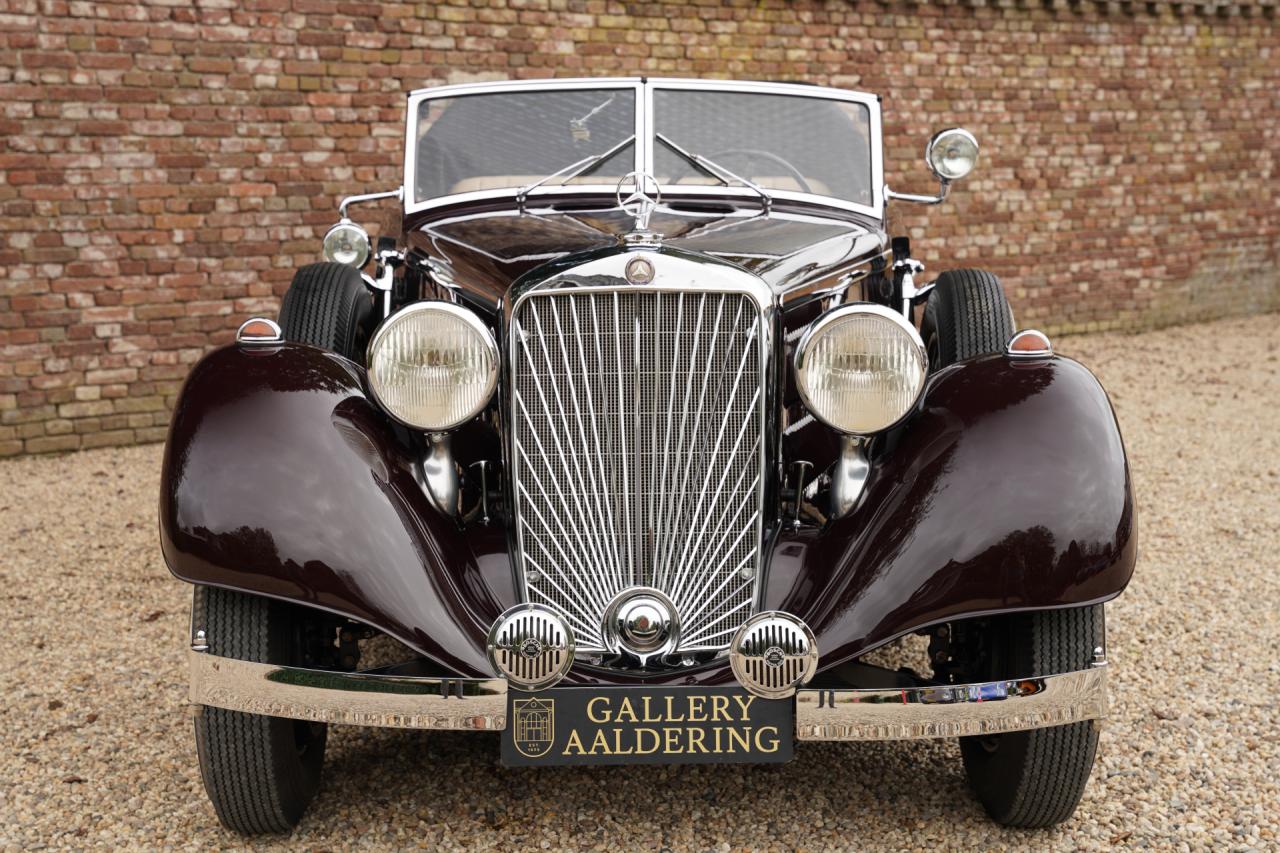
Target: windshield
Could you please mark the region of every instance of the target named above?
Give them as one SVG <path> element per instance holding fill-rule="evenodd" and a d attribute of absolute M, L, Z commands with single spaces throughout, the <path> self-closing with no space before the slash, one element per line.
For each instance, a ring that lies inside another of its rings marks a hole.
<path fill-rule="evenodd" d="M 627 140 L 635 135 L 635 89 L 579 89 L 573 90 L 510 92 L 424 100 L 418 110 L 415 194 L 418 202 L 437 197 L 484 190 L 517 189 L 530 186 L 591 157 L 602 158 L 579 173 L 571 171 L 542 185 L 615 184 L 634 168 L 635 145 Z"/>
<path fill-rule="evenodd" d="M 521 89 L 422 97 L 416 105 L 411 162 L 414 204 L 480 191 L 511 193 L 521 197 L 568 186 L 589 186 L 612 192 L 619 180 L 634 170 L 652 173 L 666 194 L 704 195 L 728 188 L 757 195 L 800 194 L 823 197 L 873 207 L 872 114 L 866 103 L 816 94 L 705 87 L 698 84 L 652 84 L 652 115 L 637 116 L 637 97 L 647 91 L 646 86 Z M 636 139 L 641 127 L 646 138 Z"/>
<path fill-rule="evenodd" d="M 723 185 L 727 181 L 690 163 L 677 149 L 701 156 L 767 190 L 783 190 L 838 198 L 871 205 L 870 113 L 862 104 L 811 97 L 735 92 L 658 89 L 654 94 L 656 144 L 654 150 L 655 176 L 663 187 L 687 185 Z"/>

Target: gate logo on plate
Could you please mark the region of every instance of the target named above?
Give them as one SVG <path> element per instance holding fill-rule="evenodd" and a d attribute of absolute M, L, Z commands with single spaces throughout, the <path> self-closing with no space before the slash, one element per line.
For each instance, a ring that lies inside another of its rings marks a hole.
<path fill-rule="evenodd" d="M 514 700 L 511 721 L 514 745 L 519 752 L 529 758 L 538 758 L 546 754 L 552 747 L 555 737 L 555 723 L 554 700 L 548 699 L 531 698 L 522 700 Z"/>

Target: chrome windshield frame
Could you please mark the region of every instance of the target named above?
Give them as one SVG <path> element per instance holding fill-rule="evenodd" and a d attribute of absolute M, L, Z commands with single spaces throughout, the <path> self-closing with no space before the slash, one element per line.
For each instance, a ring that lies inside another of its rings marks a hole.
<path fill-rule="evenodd" d="M 824 195 L 786 190 L 768 190 L 775 203 L 789 201 L 862 214 L 883 220 L 885 211 L 884 176 L 880 98 L 874 94 L 801 84 L 692 79 L 628 77 L 520 80 L 448 85 L 412 91 L 408 97 L 405 126 L 404 215 L 409 215 L 462 204 L 507 199 L 515 206 L 522 187 L 481 190 L 416 200 L 417 117 L 420 105 L 426 100 L 508 92 L 588 89 L 633 91 L 635 102 L 635 170 L 654 174 L 654 93 L 658 90 L 693 90 L 782 95 L 857 103 L 867 109 L 870 135 L 872 204 L 868 205 Z M 745 186 L 713 186 L 679 185 L 663 188 L 664 198 L 717 198 L 759 202 L 759 193 Z M 617 187 L 610 182 L 601 184 L 541 185 L 528 192 L 529 198 L 607 194 L 611 200 Z"/>

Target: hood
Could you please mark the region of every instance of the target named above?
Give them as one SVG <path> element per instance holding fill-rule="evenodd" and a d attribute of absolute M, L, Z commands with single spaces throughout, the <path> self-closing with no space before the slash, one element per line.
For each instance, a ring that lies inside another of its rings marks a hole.
<path fill-rule="evenodd" d="M 760 276 L 780 298 L 792 292 L 809 291 L 836 281 L 855 268 L 883 257 L 889 244 L 884 232 L 875 221 L 776 211 L 764 217 L 757 208 L 702 208 L 690 209 L 662 207 L 650 217 L 650 230 L 661 235 L 663 245 L 733 263 Z M 620 237 L 632 230 L 634 218 L 615 207 L 600 209 L 518 211 L 507 207 L 497 210 L 465 213 L 422 223 L 406 232 L 410 249 L 448 265 L 455 281 L 478 301 L 496 307 L 514 281 L 535 268 L 572 255 L 618 246 Z"/>

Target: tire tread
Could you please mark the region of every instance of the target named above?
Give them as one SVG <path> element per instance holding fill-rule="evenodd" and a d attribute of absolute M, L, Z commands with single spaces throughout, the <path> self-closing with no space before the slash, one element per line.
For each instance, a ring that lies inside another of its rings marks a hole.
<path fill-rule="evenodd" d="M 1001 822 L 1013 826 L 1036 828 L 1051 826 L 1069 818 L 1075 810 L 1087 784 L 1095 758 L 1098 736 L 1093 720 L 1030 731 L 1026 758 L 1013 802 Z M 1078 607 L 1027 614 L 1021 620 L 1019 640 L 1031 650 L 1034 674 L 1049 674 L 1086 668 L 1092 661 L 1092 649 L 1101 636 L 1101 607 Z M 1092 638 L 1087 645 L 1080 642 L 1084 638 Z"/>
<path fill-rule="evenodd" d="M 196 738 L 203 781 L 208 795 L 221 821 L 229 828 L 246 835 L 289 832 L 295 826 L 315 787 L 295 778 L 278 751 L 292 748 L 292 721 L 207 706 L 199 708 L 195 720 Z M 270 612 L 272 603 L 266 599 L 217 588 L 197 587 L 194 608 L 202 617 L 209 639 L 209 653 L 255 662 L 271 662 Z"/>
<path fill-rule="evenodd" d="M 978 269 L 959 269 L 942 272 L 927 305 L 924 325 L 929 332 L 938 336 L 939 364 L 933 365 L 935 369 L 981 355 L 1002 352 L 1015 331 L 1012 316 L 1000 281 L 994 274 Z"/>
<path fill-rule="evenodd" d="M 286 339 L 334 351 L 358 362 L 364 363 L 360 345 L 372 310 L 372 303 L 358 271 L 342 264 L 324 262 L 304 266 L 298 269 L 283 299 L 278 320 Z"/>
<path fill-rule="evenodd" d="M 1087 784 L 1095 758 L 1099 732 L 1092 720 L 1059 726 L 1000 734 L 993 738 L 971 737 L 961 738 L 962 757 L 973 787 L 991 817 L 1002 825 L 1024 828 L 1044 828 L 1068 819 L 1074 812 Z M 986 670 L 972 674 L 977 678 L 1038 676 L 1085 669 L 1092 663 L 1092 650 L 1101 642 L 1103 627 L 1102 605 L 1015 614 L 1001 618 L 991 627 L 1004 649 L 1002 672 Z M 992 755 L 983 744 L 994 740 L 997 751 Z"/>

